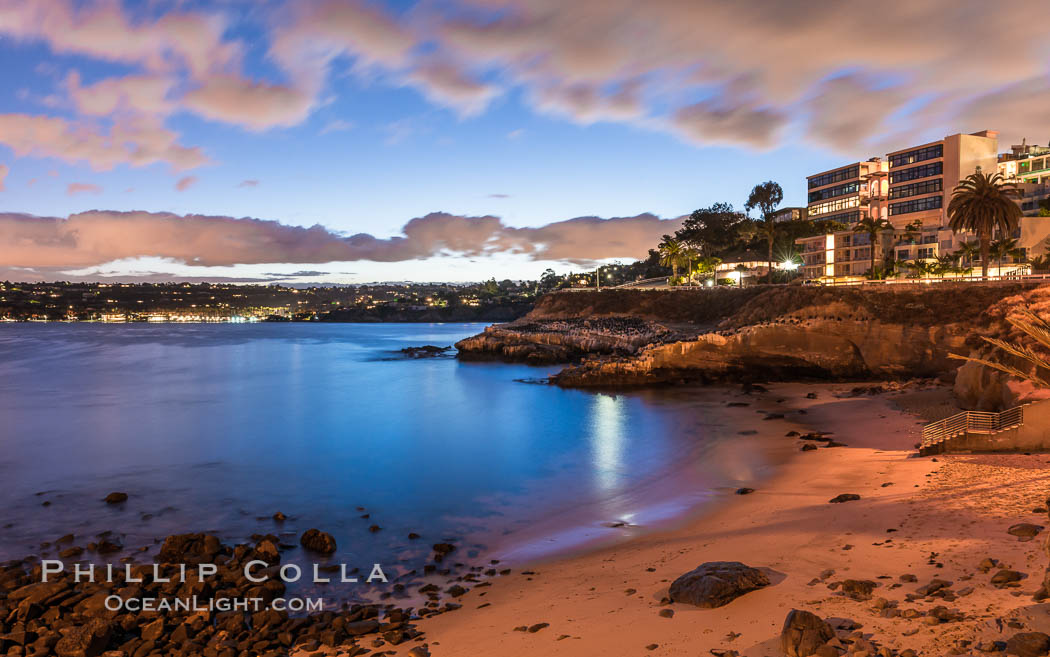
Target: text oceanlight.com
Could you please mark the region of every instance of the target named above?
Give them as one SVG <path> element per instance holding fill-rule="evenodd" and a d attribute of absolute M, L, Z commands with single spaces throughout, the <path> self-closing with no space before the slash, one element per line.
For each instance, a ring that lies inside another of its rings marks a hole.
<path fill-rule="evenodd" d="M 147 612 L 187 612 L 208 611 L 215 612 L 238 611 L 252 612 L 268 610 L 298 612 L 304 611 L 309 612 L 324 610 L 324 601 L 320 598 L 277 598 L 270 600 L 256 597 L 250 598 L 215 598 L 200 600 L 195 596 L 187 598 L 134 598 L 124 599 L 116 595 L 106 596 L 104 603 L 107 610 L 112 611 Z"/>

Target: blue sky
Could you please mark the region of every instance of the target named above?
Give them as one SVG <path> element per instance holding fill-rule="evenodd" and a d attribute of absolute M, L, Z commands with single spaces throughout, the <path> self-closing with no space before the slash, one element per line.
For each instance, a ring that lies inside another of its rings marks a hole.
<path fill-rule="evenodd" d="M 524 246 L 520 234 L 503 247 L 506 229 L 545 227 L 577 217 L 630 218 L 651 214 L 668 221 L 720 200 L 741 207 L 752 185 L 772 178 L 784 185 L 786 205 L 804 205 L 804 175 L 927 138 L 1003 125 L 982 125 L 992 117 L 1044 141 L 1046 120 L 1026 116 L 1000 91 L 1041 72 L 1024 70 L 983 82 L 952 81 L 953 65 L 936 56 L 927 65 L 945 81 L 936 90 L 895 62 L 868 70 L 792 42 L 753 41 L 754 59 L 743 60 L 743 44 L 677 44 L 681 22 L 741 21 L 739 40 L 770 27 L 717 13 L 713 3 L 698 3 L 682 16 L 667 2 L 632 8 L 657 25 L 631 43 L 604 33 L 635 29 L 608 11 L 607 3 L 585 1 L 567 10 L 554 3 L 497 2 L 496 12 L 473 24 L 470 6 L 442 3 L 386 5 L 336 0 L 283 3 L 72 2 L 31 4 L 0 0 L 0 165 L 6 166 L 0 211 L 53 219 L 13 236 L 27 245 L 43 233 L 83 240 L 67 254 L 38 254 L 32 245 L 0 252 L 28 276 L 59 277 L 66 272 L 167 273 L 173 276 L 252 277 L 262 271 L 331 271 L 317 281 L 349 282 L 397 278 L 467 280 L 488 277 L 536 277 L 547 265 L 564 270 L 596 259 L 641 257 L 664 227 L 651 221 L 627 243 L 615 226 L 580 237 L 561 230 L 530 234 L 530 238 L 603 241 L 574 264 L 541 256 L 565 254 L 567 249 Z M 400 236 L 406 223 L 439 211 L 465 219 L 448 230 L 473 231 L 472 217 L 497 216 L 503 226 L 476 245 L 456 248 L 462 234 L 427 235 L 426 244 L 372 261 L 368 251 L 352 250 L 352 259 L 327 263 L 297 245 L 295 263 L 278 247 L 271 262 L 256 252 L 219 259 L 205 247 L 198 262 L 182 248 L 167 248 L 152 222 L 158 213 L 272 220 L 286 227 L 322 225 L 327 231 L 318 254 L 346 235 L 366 233 L 380 240 Z M 98 216 L 73 231 L 65 218 L 90 210 L 140 213 L 127 249 L 88 248 Z M 134 125 L 130 145 L 146 144 L 148 164 L 122 152 L 114 132 Z M 160 94 L 111 92 L 131 78 L 168 86 Z M 573 32 L 580 15 L 604 28 L 590 35 Z M 64 120 L 59 129 L 25 138 L 50 117 Z M 174 19 L 194 22 L 194 34 L 208 37 L 181 38 Z M 167 139 L 192 153 L 155 145 Z M 953 45 L 959 34 L 931 35 Z M 70 135 L 93 134 L 87 147 Z M 523 29 L 532 21 L 545 31 Z"/>

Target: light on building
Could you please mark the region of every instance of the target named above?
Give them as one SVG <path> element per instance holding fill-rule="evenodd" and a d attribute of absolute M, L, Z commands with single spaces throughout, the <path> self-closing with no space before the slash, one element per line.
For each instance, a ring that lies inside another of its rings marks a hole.
<path fill-rule="evenodd" d="M 799 267 L 798 263 L 791 260 L 787 260 L 779 264 L 782 270 L 793 271 Z"/>

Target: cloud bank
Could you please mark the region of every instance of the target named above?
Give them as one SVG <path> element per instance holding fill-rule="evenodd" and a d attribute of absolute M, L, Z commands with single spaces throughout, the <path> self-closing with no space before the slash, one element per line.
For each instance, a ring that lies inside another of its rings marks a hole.
<path fill-rule="evenodd" d="M 394 8 L 367 0 L 283 0 L 259 4 L 241 17 L 233 9 L 164 8 L 164 3 L 148 3 L 147 9 L 117 0 L 0 0 L 0 37 L 45 45 L 53 52 L 122 65 L 130 72 L 87 80 L 77 71 L 66 71 L 48 105 L 73 107 L 75 118 L 0 113 L 0 141 L 20 155 L 52 157 L 105 170 L 120 164 L 140 166 L 161 162 L 180 172 L 210 162 L 201 146 L 187 145 L 166 123 L 179 112 L 257 132 L 302 124 L 329 96 L 332 77 L 350 73 L 391 86 L 416 88 L 428 101 L 465 117 L 477 116 L 512 91 L 535 111 L 579 123 L 618 122 L 664 131 L 693 144 L 769 148 L 796 141 L 847 151 L 910 140 L 931 132 L 1000 129 L 1004 139 L 1043 138 L 1050 128 L 1050 63 L 1046 44 L 1050 29 L 1021 6 L 1005 8 L 985 0 L 936 0 L 897 4 L 875 16 L 867 4 L 837 0 L 724 2 L 720 0 L 573 0 L 453 0 Z M 256 78 L 245 72 L 245 60 L 264 59 L 268 75 Z M 236 37 L 241 20 L 262 36 L 250 43 Z M 859 39 L 875 26 L 878 39 Z M 347 125 L 333 120 L 325 130 Z"/>
<path fill-rule="evenodd" d="M 62 218 L 0 213 L 0 262 L 9 267 L 81 269 L 134 258 L 163 258 L 193 266 L 209 267 L 267 263 L 294 263 L 309 264 L 351 261 L 399 262 L 448 255 L 480 257 L 501 253 L 522 254 L 534 260 L 553 260 L 584 264 L 603 259 L 640 257 L 665 234 L 679 228 L 682 218 L 662 219 L 651 214 L 614 218 L 580 217 L 539 226 L 519 228 L 506 225 L 496 216 L 462 216 L 436 212 L 408 221 L 399 235 L 382 239 L 368 234 L 340 235 L 318 224 L 307 228 L 252 218 L 93 210 Z"/>

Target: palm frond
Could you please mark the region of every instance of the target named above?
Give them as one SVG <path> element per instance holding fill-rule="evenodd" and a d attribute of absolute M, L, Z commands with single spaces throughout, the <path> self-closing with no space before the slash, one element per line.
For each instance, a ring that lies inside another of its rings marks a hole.
<path fill-rule="evenodd" d="M 1032 366 L 1031 371 L 1025 371 L 1012 364 L 981 358 L 950 353 L 948 358 L 976 363 L 1005 373 L 1023 380 L 1027 380 L 1041 387 L 1050 387 L 1050 382 L 1043 376 L 1043 372 L 1050 372 L 1050 359 L 1043 353 L 1038 352 L 1030 346 L 997 338 L 982 336 L 982 340 L 1009 356 Z M 1050 350 L 1050 322 L 1039 316 L 1028 308 L 1024 308 L 1014 317 L 1008 317 L 1007 322 L 1037 344 Z"/>

